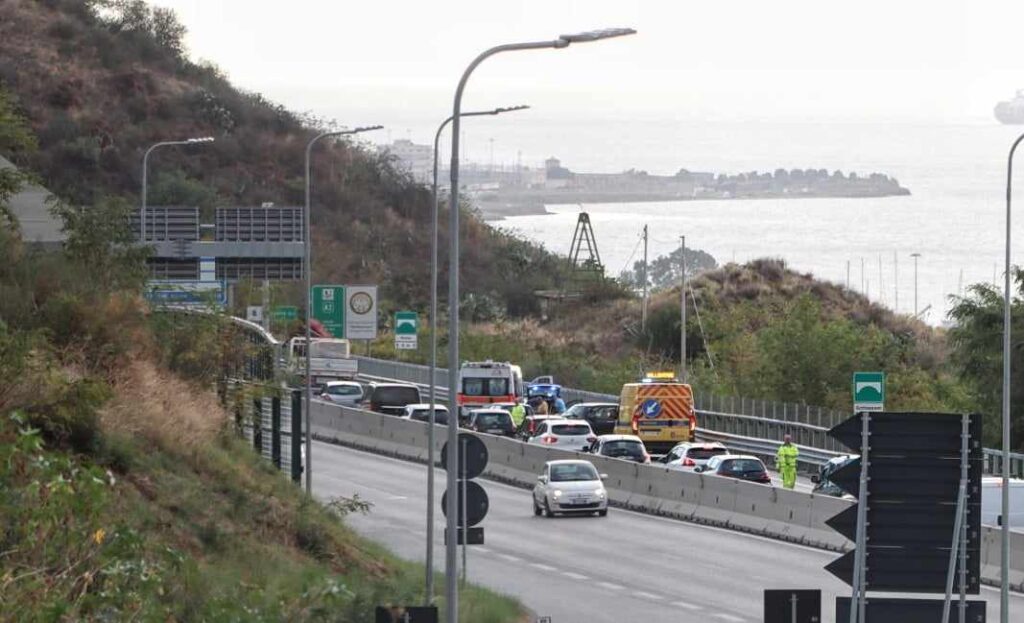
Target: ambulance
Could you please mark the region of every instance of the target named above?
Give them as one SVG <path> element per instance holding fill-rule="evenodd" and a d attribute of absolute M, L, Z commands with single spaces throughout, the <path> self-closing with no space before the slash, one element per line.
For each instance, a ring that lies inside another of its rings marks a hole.
<path fill-rule="evenodd" d="M 457 396 L 459 417 L 464 419 L 470 410 L 486 407 L 492 404 L 522 402 L 525 392 L 522 372 L 519 366 L 504 362 L 496 362 L 488 360 L 483 362 L 464 362 L 459 370 Z"/>
<path fill-rule="evenodd" d="M 641 382 L 625 384 L 621 390 L 619 415 L 614 434 L 638 435 L 650 453 L 658 454 L 667 452 L 679 442 L 696 441 L 696 416 L 691 386 L 678 381 L 673 372 L 652 372 L 647 374 Z"/>

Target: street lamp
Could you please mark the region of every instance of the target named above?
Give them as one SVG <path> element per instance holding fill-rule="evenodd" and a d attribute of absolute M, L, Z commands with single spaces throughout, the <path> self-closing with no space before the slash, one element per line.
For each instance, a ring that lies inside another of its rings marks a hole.
<path fill-rule="evenodd" d="M 1010 546 L 1009 470 L 1010 466 L 1010 425 L 1011 353 L 1010 349 L 1011 327 L 1011 267 L 1010 263 L 1011 245 L 1011 209 L 1013 158 L 1018 145 L 1024 140 L 1024 134 L 1015 140 L 1009 152 L 1007 168 L 1006 203 L 1006 216 L 1004 282 L 1004 325 L 1003 348 L 1002 419 L 1002 489 L 1001 512 L 1002 519 L 1001 534 L 1001 600 L 1000 623 L 1009 623 L 1009 582 Z"/>
<path fill-rule="evenodd" d="M 437 309 L 439 212 L 438 181 L 439 140 L 444 128 L 454 119 L 450 115 L 439 127 L 435 135 L 433 155 L 432 210 L 431 260 L 430 345 L 429 386 L 428 467 L 427 509 L 426 580 L 426 601 L 428 605 L 433 602 L 433 583 L 434 463 L 435 386 L 437 350 Z M 479 116 L 492 116 L 504 113 L 528 109 L 527 104 L 508 107 L 501 107 L 490 110 L 460 113 L 462 117 Z"/>
<path fill-rule="evenodd" d="M 174 141 L 165 141 L 159 142 L 149 147 L 144 154 L 142 166 L 142 188 L 141 201 L 140 224 L 140 239 L 145 243 L 148 239 L 146 228 L 147 196 L 148 158 L 151 152 L 160 147 L 167 146 L 186 145 L 206 143 L 210 143 L 216 140 L 212 137 L 208 136 Z"/>
<path fill-rule="evenodd" d="M 447 469 L 447 484 L 450 494 L 447 499 L 447 517 L 448 537 L 446 545 L 446 598 L 448 623 L 458 623 L 458 593 L 456 573 L 457 539 L 457 508 L 458 496 L 454 494 L 457 484 L 458 454 L 458 421 L 457 384 L 459 360 L 459 182 L 459 152 L 461 101 L 464 90 L 470 76 L 477 66 L 488 58 L 499 53 L 534 49 L 565 48 L 572 43 L 588 42 L 635 34 L 635 30 L 628 28 L 616 28 L 560 36 L 555 40 L 506 44 L 493 47 L 483 52 L 474 59 L 465 70 L 458 84 L 454 98 L 452 119 L 451 182 L 450 201 L 449 338 L 449 355 L 448 359 L 449 379 L 449 408 L 455 412 L 449 414 Z"/>
<path fill-rule="evenodd" d="M 312 495 L 311 444 L 311 328 L 312 313 L 311 276 L 311 208 L 310 163 L 311 151 L 315 143 L 324 138 L 345 135 L 351 135 L 380 129 L 384 126 L 377 126 L 360 127 L 350 130 L 323 132 L 313 137 L 307 145 L 305 152 L 305 194 L 304 217 L 304 271 L 306 295 L 305 350 L 305 396 L 303 412 L 306 456 L 305 467 L 305 481 L 307 494 Z"/>
<path fill-rule="evenodd" d="M 922 255 L 916 252 L 909 255 L 914 259 L 914 317 L 916 318 L 919 312 L 918 311 L 918 259 Z"/>

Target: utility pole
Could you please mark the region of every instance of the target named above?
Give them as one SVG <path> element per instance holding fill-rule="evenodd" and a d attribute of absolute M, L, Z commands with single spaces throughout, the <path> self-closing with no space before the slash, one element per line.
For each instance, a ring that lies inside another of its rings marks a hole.
<path fill-rule="evenodd" d="M 865 292 L 865 261 L 863 257 L 861 259 L 861 286 L 860 290 L 862 294 Z"/>
<path fill-rule="evenodd" d="M 681 380 L 684 384 L 687 380 L 686 341 L 686 289 L 687 285 L 686 272 L 686 262 L 685 257 L 686 247 L 685 236 L 681 236 L 681 254 L 680 258 L 681 264 L 681 333 L 680 342 Z"/>
<path fill-rule="evenodd" d="M 643 259 L 642 282 L 642 332 L 646 334 L 646 328 L 648 308 L 648 227 L 645 223 L 642 234 L 643 240 Z"/>
<path fill-rule="evenodd" d="M 884 289 L 883 276 L 882 259 L 880 254 L 878 257 L 878 270 L 879 272 L 878 289 L 879 302 L 884 304 Z"/>
<path fill-rule="evenodd" d="M 262 325 L 265 330 L 270 331 L 270 325 L 271 321 L 270 314 L 270 283 L 268 279 L 264 279 L 262 285 L 262 306 L 263 310 L 262 315 Z"/>
<path fill-rule="evenodd" d="M 848 291 L 850 288 L 850 262 L 851 261 L 847 260 L 846 265 L 846 287 Z"/>
<path fill-rule="evenodd" d="M 898 252 L 894 250 L 893 254 L 894 260 L 894 312 L 898 314 L 899 313 L 898 284 Z"/>
<path fill-rule="evenodd" d="M 918 316 L 918 259 L 922 255 L 916 252 L 911 254 L 911 257 L 914 258 L 914 316 Z"/>

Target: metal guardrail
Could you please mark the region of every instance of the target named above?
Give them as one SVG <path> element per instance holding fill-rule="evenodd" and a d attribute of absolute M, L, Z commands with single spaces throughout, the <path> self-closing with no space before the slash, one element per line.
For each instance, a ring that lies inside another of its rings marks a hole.
<path fill-rule="evenodd" d="M 709 396 L 704 403 L 698 398 L 696 402 L 699 432 L 709 440 L 721 441 L 739 450 L 773 459 L 778 445 L 787 433 L 801 449 L 801 461 L 809 465 L 819 465 L 831 458 L 847 453 L 846 449 L 826 434 L 830 428 L 850 415 L 839 412 L 810 407 L 765 401 L 743 401 L 749 413 L 738 413 L 706 408 L 704 406 L 733 404 L 734 400 Z M 405 381 L 425 388 L 429 387 L 429 367 L 423 365 L 356 356 L 360 363 L 360 372 L 362 376 Z M 603 402 L 618 402 L 619 396 L 563 387 L 563 397 L 566 401 Z M 984 474 L 1002 474 L 1002 455 L 998 450 L 984 449 Z M 448 369 L 437 368 L 434 383 L 440 401 L 444 400 L 447 393 Z M 1010 476 L 1024 479 L 1024 453 L 1012 453 L 1010 463 Z"/>

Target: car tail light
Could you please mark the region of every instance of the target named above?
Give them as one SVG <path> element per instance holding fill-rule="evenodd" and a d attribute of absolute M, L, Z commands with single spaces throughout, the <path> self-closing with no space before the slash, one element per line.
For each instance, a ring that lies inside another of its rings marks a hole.
<path fill-rule="evenodd" d="M 759 482 L 766 483 L 771 483 L 771 480 L 767 473 L 763 472 L 760 475 Z"/>
<path fill-rule="evenodd" d="M 692 459 L 688 457 L 681 462 L 682 466 L 688 467 L 692 467 L 696 466 L 696 462 Z"/>
<path fill-rule="evenodd" d="M 546 435 L 541 438 L 541 443 L 546 444 L 556 444 L 558 440 L 558 437 L 553 435 Z"/>
<path fill-rule="evenodd" d="M 597 439 L 597 437 L 592 435 L 586 438 L 587 442 L 593 444 Z"/>
<path fill-rule="evenodd" d="M 649 463 L 651 462 L 651 458 L 649 454 L 645 452 L 643 454 L 643 463 Z"/>

